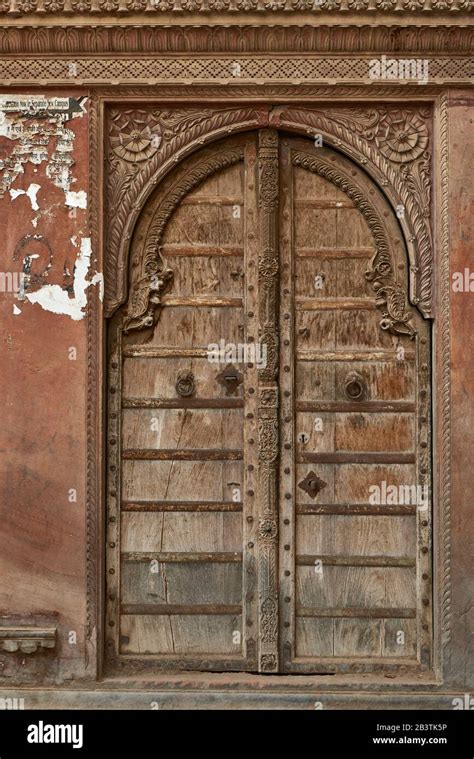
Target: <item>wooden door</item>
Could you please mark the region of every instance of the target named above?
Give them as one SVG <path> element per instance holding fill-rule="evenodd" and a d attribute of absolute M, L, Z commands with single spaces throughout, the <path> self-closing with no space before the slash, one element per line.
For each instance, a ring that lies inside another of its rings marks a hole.
<path fill-rule="evenodd" d="M 425 322 L 407 302 L 407 262 L 400 228 L 382 193 L 359 168 L 334 151 L 265 128 L 256 133 L 226 140 L 187 159 L 158 187 L 141 214 L 131 246 L 129 299 L 110 324 L 106 646 L 108 664 L 130 671 L 151 668 L 277 672 L 322 672 L 425 668 L 430 665 L 431 635 L 430 498 L 417 502 L 417 494 L 429 492 L 429 334 Z"/>

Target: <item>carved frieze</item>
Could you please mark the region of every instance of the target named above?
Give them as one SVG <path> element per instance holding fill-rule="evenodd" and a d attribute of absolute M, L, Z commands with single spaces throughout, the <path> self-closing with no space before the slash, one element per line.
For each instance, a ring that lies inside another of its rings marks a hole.
<path fill-rule="evenodd" d="M 93 22 L 100 16 L 107 16 L 111 21 L 114 17 L 125 18 L 129 15 L 135 16 L 145 15 L 150 19 L 169 14 L 185 19 L 187 14 L 196 14 L 203 15 L 215 13 L 229 15 L 252 13 L 307 13 L 336 15 L 342 12 L 371 16 L 382 11 L 399 15 L 407 12 L 411 14 L 467 13 L 473 9 L 472 0 L 317 0 L 238 0 L 0 0 L 0 15 L 16 17 L 34 14 L 38 16 L 65 14 L 66 18 L 72 14 L 84 17 Z"/>

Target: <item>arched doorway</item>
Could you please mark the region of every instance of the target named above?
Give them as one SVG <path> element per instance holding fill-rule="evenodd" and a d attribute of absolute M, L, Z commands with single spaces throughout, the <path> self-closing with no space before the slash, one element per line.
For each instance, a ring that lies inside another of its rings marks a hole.
<path fill-rule="evenodd" d="M 360 168 L 335 151 L 267 128 L 217 143 L 189 157 L 160 184 L 143 209 L 131 243 L 129 300 L 113 317 L 109 332 L 109 493 L 107 521 L 107 659 L 125 669 L 152 668 L 278 672 L 344 672 L 427 668 L 431 660 L 429 328 L 409 303 L 405 246 L 397 220 L 381 192 Z"/>

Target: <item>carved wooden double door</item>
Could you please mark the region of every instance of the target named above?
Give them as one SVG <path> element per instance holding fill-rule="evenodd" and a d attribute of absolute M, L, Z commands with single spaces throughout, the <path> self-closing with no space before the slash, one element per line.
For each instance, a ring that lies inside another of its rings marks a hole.
<path fill-rule="evenodd" d="M 309 140 L 264 129 L 215 143 L 190 156 L 158 185 L 142 212 L 131 243 L 129 300 L 111 321 L 109 345 L 106 648 L 108 661 L 128 671 L 142 668 L 321 673 L 427 668 L 430 664 L 432 625 L 430 514 L 429 332 L 423 319 L 407 301 L 407 261 L 399 221 L 380 190 L 355 163 L 335 151 Z"/>

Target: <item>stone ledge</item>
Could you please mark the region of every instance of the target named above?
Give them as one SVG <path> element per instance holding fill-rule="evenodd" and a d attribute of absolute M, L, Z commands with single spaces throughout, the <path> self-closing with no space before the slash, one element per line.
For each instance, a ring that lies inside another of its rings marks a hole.
<path fill-rule="evenodd" d="M 23 626 L 21 627 L 0 627 L 0 651 L 12 653 L 19 651 L 22 653 L 30 654 L 42 649 L 54 649 L 56 645 L 56 627 L 43 628 Z"/>

